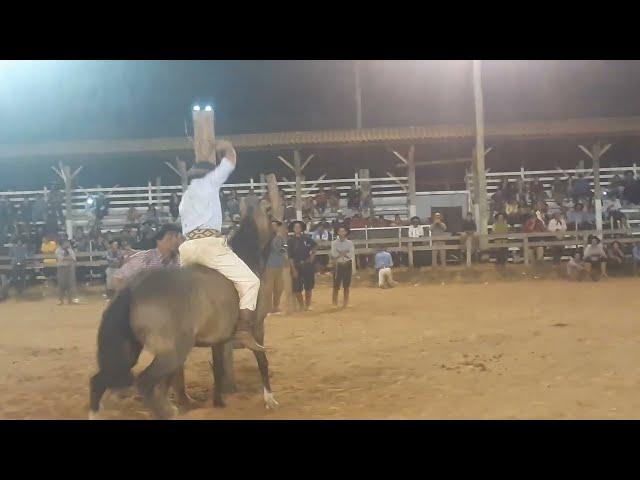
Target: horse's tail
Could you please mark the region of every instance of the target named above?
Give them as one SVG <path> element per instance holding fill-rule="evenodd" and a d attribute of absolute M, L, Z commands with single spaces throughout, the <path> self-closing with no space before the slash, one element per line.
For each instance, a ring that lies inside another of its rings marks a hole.
<path fill-rule="evenodd" d="M 136 364 L 143 346 L 134 336 L 130 321 L 132 295 L 130 287 L 123 287 L 109 304 L 103 314 L 97 340 L 97 357 L 102 383 L 108 388 L 123 388 L 133 385 L 134 379 L 131 369 Z"/>

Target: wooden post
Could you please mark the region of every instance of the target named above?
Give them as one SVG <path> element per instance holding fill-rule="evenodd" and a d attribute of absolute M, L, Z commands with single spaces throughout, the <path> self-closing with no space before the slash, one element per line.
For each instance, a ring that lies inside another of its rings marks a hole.
<path fill-rule="evenodd" d="M 299 150 L 294 150 L 294 169 L 296 181 L 296 199 L 295 203 L 296 213 L 296 217 L 298 221 L 302 221 L 302 176 L 301 159 Z"/>
<path fill-rule="evenodd" d="M 66 229 L 68 238 L 73 239 L 73 216 L 72 193 L 72 185 L 73 177 L 69 166 L 65 165 L 62 169 L 64 183 L 65 185 L 65 199 L 66 221 Z"/>
<path fill-rule="evenodd" d="M 413 243 L 411 239 L 410 238 L 408 245 L 408 262 L 409 266 L 413 268 L 415 267 L 414 260 L 413 247 Z"/>
<path fill-rule="evenodd" d="M 368 204 L 370 207 L 368 210 L 368 214 L 369 216 L 374 214 L 373 202 L 373 198 L 371 189 L 371 185 L 369 181 L 370 174 L 368 169 L 359 169 L 360 187 L 360 191 L 364 194 L 364 198 L 368 199 Z M 362 205 L 361 206 L 364 215 L 364 209 Z"/>
<path fill-rule="evenodd" d="M 192 113 L 194 136 L 193 140 L 196 160 L 196 162 L 209 162 L 216 164 L 215 149 L 214 112 L 212 108 L 208 110 L 206 109 L 194 110 Z"/>
<path fill-rule="evenodd" d="M 471 260 L 472 252 L 472 238 L 469 234 L 466 237 L 466 256 L 467 254 L 466 262 L 466 266 L 470 268 L 472 264 Z"/>
<path fill-rule="evenodd" d="M 523 249 L 524 262 L 527 267 L 530 263 L 530 259 L 529 244 L 528 237 L 523 238 Z"/>
<path fill-rule="evenodd" d="M 410 145 L 407 161 L 408 177 L 408 188 L 409 216 L 410 218 L 416 216 L 417 212 L 416 201 L 416 177 L 415 154 L 415 145 Z"/>
<path fill-rule="evenodd" d="M 362 99 L 360 78 L 360 74 L 359 61 L 356 60 L 354 63 L 354 69 L 355 91 L 356 113 L 356 123 L 357 129 L 362 129 Z"/>
<path fill-rule="evenodd" d="M 181 181 L 182 191 L 183 195 L 185 193 L 188 187 L 188 178 L 187 173 L 186 162 L 178 158 L 176 162 Z"/>
<path fill-rule="evenodd" d="M 476 146 L 474 160 L 474 172 L 477 178 L 476 184 L 478 189 L 477 200 L 479 216 L 476 220 L 480 236 L 480 249 L 484 251 L 487 247 L 488 219 L 488 207 L 486 183 L 485 158 L 484 125 L 483 99 L 481 77 L 481 64 L 479 60 L 473 60 L 473 81 L 475 105 L 476 129 Z"/>
<path fill-rule="evenodd" d="M 600 141 L 597 141 L 592 147 L 591 154 L 593 161 L 594 188 L 595 204 L 596 228 L 602 237 L 603 222 L 602 215 L 602 191 L 600 179 L 600 158 L 602 151 L 602 147 Z"/>

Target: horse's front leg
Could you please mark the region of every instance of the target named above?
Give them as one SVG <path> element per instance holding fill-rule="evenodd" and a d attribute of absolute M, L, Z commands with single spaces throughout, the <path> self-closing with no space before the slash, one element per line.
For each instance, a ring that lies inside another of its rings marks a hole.
<path fill-rule="evenodd" d="M 224 375 L 222 385 L 223 392 L 227 394 L 236 393 L 237 389 L 234 372 L 234 357 L 233 359 L 234 351 L 234 345 L 232 340 L 224 344 Z"/>
<path fill-rule="evenodd" d="M 212 347 L 213 365 L 212 365 L 214 381 L 213 403 L 214 407 L 224 407 L 225 405 L 222 395 L 225 366 L 224 367 L 225 353 L 225 343 L 218 343 Z"/>
<path fill-rule="evenodd" d="M 263 396 L 265 403 L 265 407 L 268 409 L 273 409 L 278 408 L 279 404 L 276 400 L 271 390 L 269 374 L 268 360 L 265 352 L 260 352 L 254 351 L 254 355 L 255 355 L 262 379 L 263 387 Z"/>

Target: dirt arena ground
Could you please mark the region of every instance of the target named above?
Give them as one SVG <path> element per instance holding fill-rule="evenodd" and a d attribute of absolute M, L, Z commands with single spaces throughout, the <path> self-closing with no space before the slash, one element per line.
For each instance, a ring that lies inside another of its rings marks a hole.
<path fill-rule="evenodd" d="M 281 407 L 276 411 L 265 411 L 260 392 L 260 380 L 253 356 L 248 351 L 236 352 L 236 377 L 240 392 L 226 397 L 227 409 L 212 409 L 209 350 L 195 349 L 187 361 L 187 388 L 200 406 L 179 416 L 185 419 L 580 419 L 640 418 L 640 294 L 640 278 L 610 279 L 599 282 L 571 283 L 559 280 L 529 280 L 516 282 L 404 284 L 386 292 L 367 286 L 357 286 L 352 293 L 352 306 L 344 311 L 330 308 L 330 290 L 326 285 L 317 288 L 313 312 L 284 316 L 270 316 L 267 320 L 267 345 L 271 347 L 272 387 Z M 0 419 L 86 419 L 88 400 L 88 380 L 95 368 L 95 336 L 104 299 L 92 295 L 81 305 L 57 307 L 54 298 L 18 302 L 11 300 L 0 304 Z M 135 396 L 121 398 L 115 394 L 106 394 L 105 418 L 140 419 L 151 417 Z M 142 365 L 151 359 L 143 354 Z"/>

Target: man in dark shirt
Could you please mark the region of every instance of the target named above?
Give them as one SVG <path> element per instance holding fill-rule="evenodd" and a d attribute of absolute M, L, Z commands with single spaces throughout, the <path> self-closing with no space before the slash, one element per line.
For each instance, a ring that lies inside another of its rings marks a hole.
<path fill-rule="evenodd" d="M 317 247 L 316 243 L 307 235 L 303 233 L 306 229 L 306 223 L 299 221 L 295 221 L 290 224 L 290 229 L 293 229 L 294 236 L 288 239 L 288 255 L 292 266 L 291 270 L 293 282 L 293 290 L 299 305 L 300 309 L 309 310 L 312 297 L 312 291 L 315 285 L 315 271 L 313 263 L 315 258 Z M 304 302 L 302 294 L 303 289 L 305 293 Z"/>

